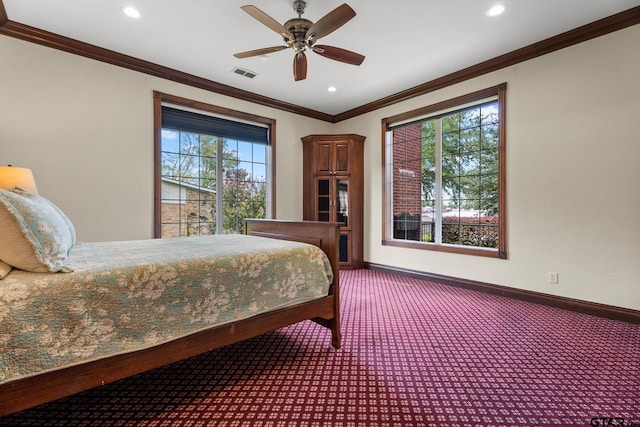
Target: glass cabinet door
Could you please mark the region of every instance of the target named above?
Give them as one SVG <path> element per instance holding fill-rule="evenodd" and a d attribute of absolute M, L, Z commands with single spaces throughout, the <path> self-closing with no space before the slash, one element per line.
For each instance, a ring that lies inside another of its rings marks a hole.
<path fill-rule="evenodd" d="M 341 234 L 339 240 L 339 262 L 347 263 L 350 262 L 350 256 L 349 258 L 350 250 L 350 234 Z"/>
<path fill-rule="evenodd" d="M 349 182 L 347 178 L 336 178 L 336 194 L 335 198 L 336 210 L 336 222 L 343 222 L 345 227 L 349 227 L 348 216 L 348 200 Z"/>
<path fill-rule="evenodd" d="M 316 211 L 315 216 L 317 221 L 334 221 L 343 223 L 342 230 L 338 244 L 339 248 L 339 262 L 344 263 L 350 263 L 351 243 L 351 236 L 347 230 L 350 226 L 349 215 L 349 177 L 343 176 L 330 176 L 324 177 L 319 174 L 316 178 L 317 191 L 316 196 Z"/>
<path fill-rule="evenodd" d="M 317 182 L 318 189 L 317 190 L 317 221 L 327 221 L 327 222 L 331 220 L 331 202 L 330 179 L 318 179 Z"/>

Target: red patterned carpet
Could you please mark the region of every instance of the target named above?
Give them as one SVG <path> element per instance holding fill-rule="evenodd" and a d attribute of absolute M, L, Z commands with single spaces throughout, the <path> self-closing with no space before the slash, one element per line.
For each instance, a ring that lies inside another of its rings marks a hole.
<path fill-rule="evenodd" d="M 2 426 L 272 426 L 541 426 L 640 425 L 640 326 L 566 311 L 442 285 L 365 270 L 341 272 L 342 288 L 343 349 L 335 351 L 330 345 L 330 334 L 318 325 L 308 321 L 160 369 L 0 419 Z"/>

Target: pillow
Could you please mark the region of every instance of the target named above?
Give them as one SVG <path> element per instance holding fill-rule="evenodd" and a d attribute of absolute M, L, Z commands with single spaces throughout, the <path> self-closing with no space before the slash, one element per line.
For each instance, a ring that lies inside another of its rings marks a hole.
<path fill-rule="evenodd" d="M 74 227 L 72 223 L 66 215 L 55 205 L 50 201 L 34 193 L 28 192 L 18 187 L 16 187 L 11 191 L 26 197 L 37 198 L 41 202 L 48 205 L 61 216 L 65 224 L 69 230 L 71 237 L 71 245 L 73 246 L 76 241 L 76 232 Z"/>
<path fill-rule="evenodd" d="M 0 262 L 0 279 L 1 279 L 7 275 L 12 270 L 12 266 L 9 265 L 1 261 Z"/>
<path fill-rule="evenodd" d="M 75 242 L 75 230 L 69 219 L 53 203 L 42 197 L 16 188 L 12 191 L 0 190 L 0 260 L 16 268 L 34 272 L 62 272 L 74 271 L 71 267 L 66 264 L 68 254 Z"/>

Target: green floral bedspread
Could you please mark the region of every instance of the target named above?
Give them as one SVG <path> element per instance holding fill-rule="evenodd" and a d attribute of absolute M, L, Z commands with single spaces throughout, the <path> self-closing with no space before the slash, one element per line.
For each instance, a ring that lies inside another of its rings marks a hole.
<path fill-rule="evenodd" d="M 0 383 L 112 355 L 141 349 L 169 341 L 217 325 L 245 318 L 281 307 L 327 295 L 333 277 L 329 261 L 320 249 L 307 244 L 243 235 L 218 235 L 183 238 L 77 244 L 71 251 L 70 262 L 75 271 L 70 273 L 30 273 L 15 269 L 0 282 Z"/>

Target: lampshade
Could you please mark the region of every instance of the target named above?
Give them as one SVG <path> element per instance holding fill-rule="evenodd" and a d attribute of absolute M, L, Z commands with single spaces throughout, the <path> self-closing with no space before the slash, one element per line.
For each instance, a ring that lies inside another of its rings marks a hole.
<path fill-rule="evenodd" d="M 11 190 L 16 187 L 18 187 L 26 191 L 36 194 L 38 193 L 37 188 L 33 174 L 30 169 L 16 167 L 10 166 L 0 166 L 0 189 Z"/>

